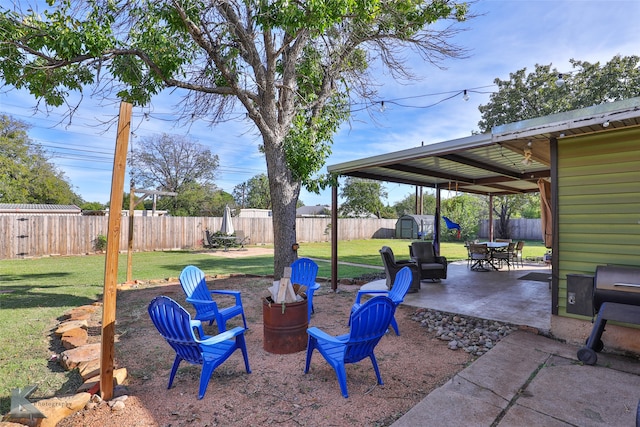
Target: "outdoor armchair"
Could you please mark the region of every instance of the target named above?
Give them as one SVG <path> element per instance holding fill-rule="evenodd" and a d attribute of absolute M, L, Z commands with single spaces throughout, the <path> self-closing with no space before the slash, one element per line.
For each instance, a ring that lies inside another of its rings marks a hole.
<path fill-rule="evenodd" d="M 148 312 L 151 319 L 158 331 L 176 353 L 167 388 L 170 389 L 179 365 L 183 360 L 189 363 L 202 365 L 199 387 L 198 400 L 203 398 L 213 371 L 231 356 L 235 350 L 241 350 L 244 360 L 246 372 L 251 373 L 244 336 L 245 328 L 237 327 L 212 337 L 206 336 L 203 332 L 201 322 L 197 320 L 192 320 L 190 314 L 181 306 L 169 297 L 159 296 L 152 300 L 148 307 Z M 195 331 L 199 332 L 197 337 Z"/>
<path fill-rule="evenodd" d="M 316 283 L 316 278 L 318 270 L 318 265 L 312 260 L 308 258 L 299 258 L 291 264 L 292 271 L 290 280 L 292 284 L 298 284 L 306 287 L 305 293 L 307 297 L 308 317 L 308 321 L 310 321 L 312 312 L 314 312 L 313 300 L 314 292 L 320 288 L 320 284 Z"/>
<path fill-rule="evenodd" d="M 526 242 L 522 241 L 518 241 L 515 248 L 514 252 L 515 256 L 515 260 L 516 266 L 519 262 L 520 266 L 520 267 L 524 267 L 523 262 L 523 248 Z"/>
<path fill-rule="evenodd" d="M 420 280 L 430 279 L 434 281 L 442 279 L 446 279 L 448 266 L 446 258 L 442 256 L 436 256 L 432 242 L 414 242 L 409 246 L 411 259 L 417 264 L 420 274 Z"/>
<path fill-rule="evenodd" d="M 489 267 L 491 267 L 490 253 L 486 244 L 471 244 L 469 249 L 471 256 L 472 263 L 471 270 L 480 271 L 488 271 Z"/>
<path fill-rule="evenodd" d="M 391 289 L 395 280 L 396 275 L 402 268 L 406 266 L 410 268 L 412 272 L 412 282 L 410 286 L 409 292 L 417 292 L 420 288 L 420 274 L 417 266 L 412 260 L 396 260 L 393 252 L 391 248 L 387 246 L 383 246 L 379 251 L 381 255 L 385 271 L 387 289 Z"/>
<path fill-rule="evenodd" d="M 408 266 L 404 266 L 397 274 L 393 285 L 390 291 L 380 290 L 359 290 L 356 296 L 356 300 L 351 310 L 352 314 L 362 306 L 361 297 L 365 295 L 381 295 L 388 296 L 393 302 L 396 308 L 402 303 L 412 281 L 413 274 L 411 270 Z M 395 316 L 391 319 L 391 325 L 395 331 L 396 335 L 400 335 Z"/>
<path fill-rule="evenodd" d="M 506 264 L 509 271 L 511 266 L 511 265 L 515 263 L 516 259 L 516 254 L 515 250 L 516 244 L 515 242 L 509 242 L 507 248 L 501 251 L 494 251 L 492 257 L 494 261 L 497 261 L 499 266 Z"/>
<path fill-rule="evenodd" d="M 236 230 L 235 233 L 235 243 L 236 245 L 242 247 L 240 248 L 244 248 L 244 245 L 249 243 L 250 241 L 250 237 L 245 235 L 245 232 L 242 230 Z"/>
<path fill-rule="evenodd" d="M 383 296 L 377 296 L 367 301 L 351 314 L 350 329 L 349 333 L 334 337 L 315 327 L 309 328 L 307 332 L 309 337 L 308 342 L 305 368 L 304 373 L 308 373 L 312 356 L 314 350 L 318 350 L 335 371 L 343 397 L 348 398 L 345 364 L 350 363 L 356 363 L 368 357 L 371 361 L 376 375 L 378 384 L 382 385 L 383 383 L 374 353 L 374 349 L 382 337 L 387 331 L 395 310 L 395 305 L 390 298 Z"/>
<path fill-rule="evenodd" d="M 224 332 L 226 329 L 226 322 L 230 319 L 236 316 L 242 316 L 244 327 L 247 330 L 247 325 L 241 298 L 241 294 L 239 291 L 227 290 L 210 290 L 207 286 L 204 273 L 198 268 L 194 266 L 187 266 L 182 271 L 179 277 L 180 283 L 186 295 L 186 301 L 193 305 L 196 311 L 195 320 L 207 321 L 211 324 L 216 321 L 219 332 Z M 234 305 L 223 308 L 219 307 L 217 302 L 213 299 L 213 295 L 220 296 L 233 297 L 235 301 Z"/>

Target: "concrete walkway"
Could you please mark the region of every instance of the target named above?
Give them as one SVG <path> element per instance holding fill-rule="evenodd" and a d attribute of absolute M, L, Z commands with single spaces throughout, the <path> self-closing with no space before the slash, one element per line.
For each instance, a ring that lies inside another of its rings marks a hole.
<path fill-rule="evenodd" d="M 640 397 L 640 362 L 634 359 L 600 353 L 597 365 L 591 366 L 579 364 L 576 355 L 578 348 L 529 332 L 517 331 L 500 341 L 492 350 L 482 356 L 444 385 L 434 391 L 391 426 L 398 427 L 432 426 L 436 427 L 487 426 L 559 427 L 564 426 L 596 427 L 634 426 Z"/>

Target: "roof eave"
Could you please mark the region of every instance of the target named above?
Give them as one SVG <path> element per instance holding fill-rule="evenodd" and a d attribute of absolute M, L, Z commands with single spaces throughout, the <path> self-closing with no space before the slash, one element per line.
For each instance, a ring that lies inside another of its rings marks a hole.
<path fill-rule="evenodd" d="M 631 118 L 637 118 L 640 107 L 640 97 L 628 99 L 565 112 L 521 121 L 493 127 L 491 134 L 494 142 L 499 142 L 542 135 L 544 134 L 560 136 L 561 133 L 581 128 L 589 128 L 595 126 L 602 125 L 606 122 L 619 121 Z"/>
<path fill-rule="evenodd" d="M 361 159 L 326 166 L 329 173 L 343 174 L 351 171 L 385 163 L 393 163 L 418 157 L 458 151 L 492 144 L 491 135 L 487 133 L 474 135 L 467 137 L 403 150 Z"/>

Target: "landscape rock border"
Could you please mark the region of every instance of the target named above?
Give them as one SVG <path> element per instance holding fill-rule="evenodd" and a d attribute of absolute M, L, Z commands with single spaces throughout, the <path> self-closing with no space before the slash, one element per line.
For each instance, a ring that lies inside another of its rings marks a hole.
<path fill-rule="evenodd" d="M 113 374 L 114 378 L 114 397 L 110 402 L 105 402 L 98 396 L 100 381 L 100 363 L 101 343 L 92 341 L 87 329 L 100 325 L 90 324 L 91 316 L 102 307 L 102 302 L 96 302 L 92 304 L 73 308 L 63 314 L 62 319 L 53 332 L 54 337 L 60 339 L 60 345 L 67 350 L 60 353 L 51 355 L 48 361 L 57 362 L 66 370 L 71 371 L 77 369 L 83 380 L 83 384 L 77 389 L 75 395 L 67 396 L 58 396 L 33 402 L 33 406 L 43 414 L 45 418 L 26 417 L 22 418 L 14 418 L 8 413 L 0 422 L 0 427 L 15 425 L 19 426 L 40 427 L 54 427 L 63 419 L 70 415 L 86 408 L 94 407 L 100 404 L 106 403 L 115 411 L 122 410 L 127 397 L 127 391 L 123 384 L 127 377 L 127 372 L 126 368 L 115 369 Z"/>
<path fill-rule="evenodd" d="M 411 319 L 418 322 L 430 332 L 434 333 L 439 340 L 448 341 L 448 348 L 455 351 L 461 349 L 477 357 L 481 356 L 494 347 L 496 343 L 512 332 L 523 328 L 518 326 L 498 321 L 484 319 L 425 308 L 419 308 L 412 314 Z"/>

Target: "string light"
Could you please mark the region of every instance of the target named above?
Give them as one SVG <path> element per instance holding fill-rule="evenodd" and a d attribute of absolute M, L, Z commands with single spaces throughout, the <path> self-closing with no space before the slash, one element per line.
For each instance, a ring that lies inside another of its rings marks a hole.
<path fill-rule="evenodd" d="M 523 150 L 523 159 L 521 163 L 526 166 L 530 165 L 532 162 L 531 155 L 532 157 L 532 148 L 531 150 L 532 145 L 532 141 L 528 141 L 527 145 Z"/>
<path fill-rule="evenodd" d="M 392 104 L 399 107 L 408 108 L 425 109 L 433 107 L 443 102 L 461 95 L 462 94 L 464 100 L 470 99 L 469 97 L 469 93 L 488 94 L 496 93 L 492 90 L 485 91 L 481 89 L 496 87 L 496 84 L 484 86 L 468 89 L 444 92 L 423 94 L 400 98 L 386 99 L 383 101 L 379 101 L 359 103 L 353 103 L 350 112 L 354 113 L 372 108 L 376 108 L 380 111 L 386 110 L 387 104 Z M 422 98 L 443 95 L 449 95 L 437 101 L 426 105 L 419 105 L 400 102 L 412 99 Z M 465 99 L 465 92 L 467 97 Z"/>
<path fill-rule="evenodd" d="M 557 80 L 555 81 L 555 85 L 558 87 L 562 87 L 565 83 L 565 82 L 563 78 L 563 74 L 559 73 L 558 76 Z"/>
<path fill-rule="evenodd" d="M 463 99 L 464 101 L 468 101 L 470 98 L 468 94 L 468 91 L 465 89 L 463 93 Z"/>

